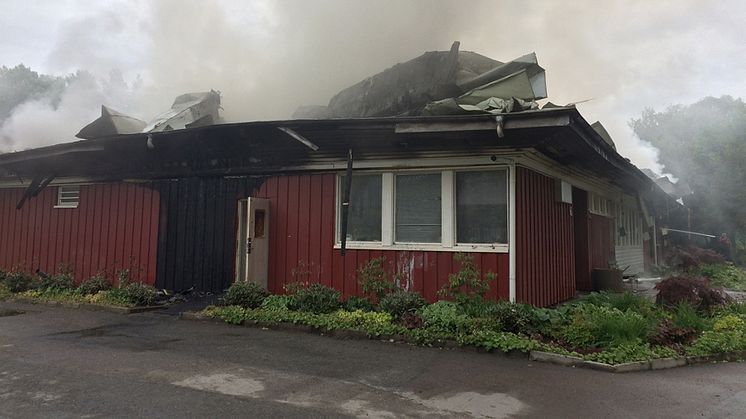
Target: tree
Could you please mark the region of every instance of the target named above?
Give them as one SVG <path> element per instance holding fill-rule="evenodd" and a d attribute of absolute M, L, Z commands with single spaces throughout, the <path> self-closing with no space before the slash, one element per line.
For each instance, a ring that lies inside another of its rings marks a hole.
<path fill-rule="evenodd" d="M 37 99 L 41 97 L 51 97 L 54 105 L 58 102 L 65 87 L 65 80 L 61 78 L 47 75 L 41 75 L 20 63 L 19 65 L 9 68 L 5 66 L 0 67 L 0 124 L 11 115 L 13 109 L 17 106 L 29 100 Z"/>
<path fill-rule="evenodd" d="M 650 142 L 660 150 L 660 161 L 670 173 L 689 185 L 694 194 L 685 198 L 685 204 L 691 208 L 693 213 L 693 227 L 714 234 L 724 232 L 746 238 L 746 104 L 740 99 L 724 96 L 719 98 L 707 97 L 693 104 L 671 106 L 661 113 L 649 108 L 644 111 L 639 119 L 630 120 L 630 125 L 640 139 Z"/>

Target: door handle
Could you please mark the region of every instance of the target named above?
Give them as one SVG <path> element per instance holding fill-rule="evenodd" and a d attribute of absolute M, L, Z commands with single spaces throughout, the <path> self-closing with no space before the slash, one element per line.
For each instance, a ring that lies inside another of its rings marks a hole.
<path fill-rule="evenodd" d="M 246 243 L 247 254 L 251 254 L 252 244 L 252 238 L 248 237 Z"/>

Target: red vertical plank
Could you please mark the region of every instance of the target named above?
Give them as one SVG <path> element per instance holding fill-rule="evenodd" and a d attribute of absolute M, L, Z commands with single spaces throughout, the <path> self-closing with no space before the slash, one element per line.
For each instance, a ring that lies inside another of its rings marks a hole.
<path fill-rule="evenodd" d="M 322 183 L 323 175 L 310 175 L 309 200 L 308 204 L 309 210 L 309 218 L 307 234 L 307 242 L 304 246 L 308 248 L 309 269 L 311 270 L 314 282 L 324 283 L 321 272 L 321 251 L 323 244 L 321 230 L 321 224 L 323 220 L 322 207 Z"/>
<path fill-rule="evenodd" d="M 303 279 L 291 274 L 298 269 L 298 242 L 299 220 L 299 198 L 300 180 L 298 175 L 289 176 L 288 183 L 288 216 L 286 245 L 287 249 L 286 262 L 287 270 L 292 276 L 292 281 Z"/>
<path fill-rule="evenodd" d="M 297 245 L 297 264 L 304 267 L 304 271 L 310 271 L 312 268 L 309 258 L 310 235 L 309 237 L 310 217 L 311 183 L 310 185 L 311 175 L 306 174 L 298 176 L 298 205 L 297 218 L 298 222 Z M 315 278 L 308 278 L 314 281 Z"/>
<path fill-rule="evenodd" d="M 277 275 L 278 280 L 281 284 L 285 284 L 291 281 L 287 265 L 287 252 L 288 232 L 287 227 L 289 215 L 288 200 L 289 177 L 285 176 L 281 176 L 278 180 L 277 214 L 278 218 L 278 254 Z"/>
<path fill-rule="evenodd" d="M 149 231 L 150 236 L 149 253 L 149 275 L 148 277 L 151 284 L 155 284 L 157 268 L 157 258 L 159 226 L 160 202 L 160 192 L 153 190 L 151 191 L 152 197 L 152 202 L 150 212 L 150 217 L 151 223 Z"/>
<path fill-rule="evenodd" d="M 264 196 L 270 200 L 269 250 L 268 263 L 268 289 L 275 294 L 280 292 L 282 281 L 278 280 L 277 267 L 279 262 L 278 253 L 278 245 L 280 238 L 278 235 L 278 218 L 277 181 L 277 177 L 270 177 L 264 181 L 263 186 L 262 184 Z"/>
<path fill-rule="evenodd" d="M 102 250 L 102 219 L 104 199 L 103 194 L 103 185 L 91 185 L 92 198 L 91 203 L 92 209 L 92 213 L 89 217 L 88 223 L 91 223 L 92 233 L 91 245 L 90 264 L 88 267 L 88 272 L 92 277 L 97 271 L 98 273 Z"/>
<path fill-rule="evenodd" d="M 357 266 L 357 259 L 358 253 L 363 251 L 351 250 L 347 250 L 345 255 L 342 290 L 344 298 L 347 298 L 352 295 L 355 295 L 356 289 L 356 283 L 355 279 Z"/>
<path fill-rule="evenodd" d="M 100 237 L 99 240 L 98 261 L 95 269 L 93 275 L 105 269 L 108 263 L 108 251 L 110 238 L 109 234 L 110 224 L 111 190 L 112 189 L 111 184 L 98 185 L 101 191 L 101 211 L 99 216 L 100 228 L 99 233 Z"/>
<path fill-rule="evenodd" d="M 437 290 L 437 279 L 438 271 L 437 273 L 438 252 L 424 252 L 423 259 L 423 296 L 429 301 L 435 301 L 437 298 L 436 294 Z"/>
<path fill-rule="evenodd" d="M 434 301 L 438 299 L 437 292 L 449 283 L 449 276 L 452 272 L 452 260 L 454 253 L 448 252 L 437 252 L 437 273 L 436 292 L 436 296 L 430 301 Z"/>
<path fill-rule="evenodd" d="M 334 282 L 333 265 L 335 237 L 334 238 L 335 226 L 335 209 L 336 201 L 335 197 L 336 179 L 335 174 L 322 174 L 321 195 L 321 213 L 320 236 L 321 240 L 320 245 L 321 257 L 320 261 L 322 269 L 322 284 L 329 286 L 333 286 Z"/>
<path fill-rule="evenodd" d="M 138 248 L 142 242 L 142 232 L 143 202 L 144 196 L 142 188 L 134 185 L 130 187 L 134 189 L 133 194 L 133 214 L 132 237 L 132 247 L 130 251 L 130 258 L 132 265 L 133 273 L 139 280 L 143 276 L 143 272 L 141 268 L 140 249 Z"/>

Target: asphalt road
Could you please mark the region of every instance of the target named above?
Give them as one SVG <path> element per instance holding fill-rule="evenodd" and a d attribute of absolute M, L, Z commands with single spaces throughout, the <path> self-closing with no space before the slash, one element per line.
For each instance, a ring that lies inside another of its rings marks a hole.
<path fill-rule="evenodd" d="M 5 309 L 23 309 L 25 314 L 0 317 L 0 417 L 361 417 L 616 417 L 625 418 L 746 417 L 746 363 L 702 365 L 662 371 L 625 374 L 614 374 L 550 365 L 466 351 L 425 348 L 374 341 L 341 340 L 309 334 L 290 333 L 180 320 L 163 314 L 146 313 L 130 316 L 0 302 L 0 313 Z"/>

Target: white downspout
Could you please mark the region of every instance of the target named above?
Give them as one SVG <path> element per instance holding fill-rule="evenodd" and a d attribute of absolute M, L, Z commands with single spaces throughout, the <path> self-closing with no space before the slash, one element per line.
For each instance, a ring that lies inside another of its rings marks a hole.
<path fill-rule="evenodd" d="M 516 202 L 515 198 L 516 192 L 516 169 L 515 164 L 513 161 L 509 167 L 509 231 L 508 235 L 509 247 L 509 301 L 514 303 L 516 300 L 516 254 L 515 250 L 516 234 Z"/>

